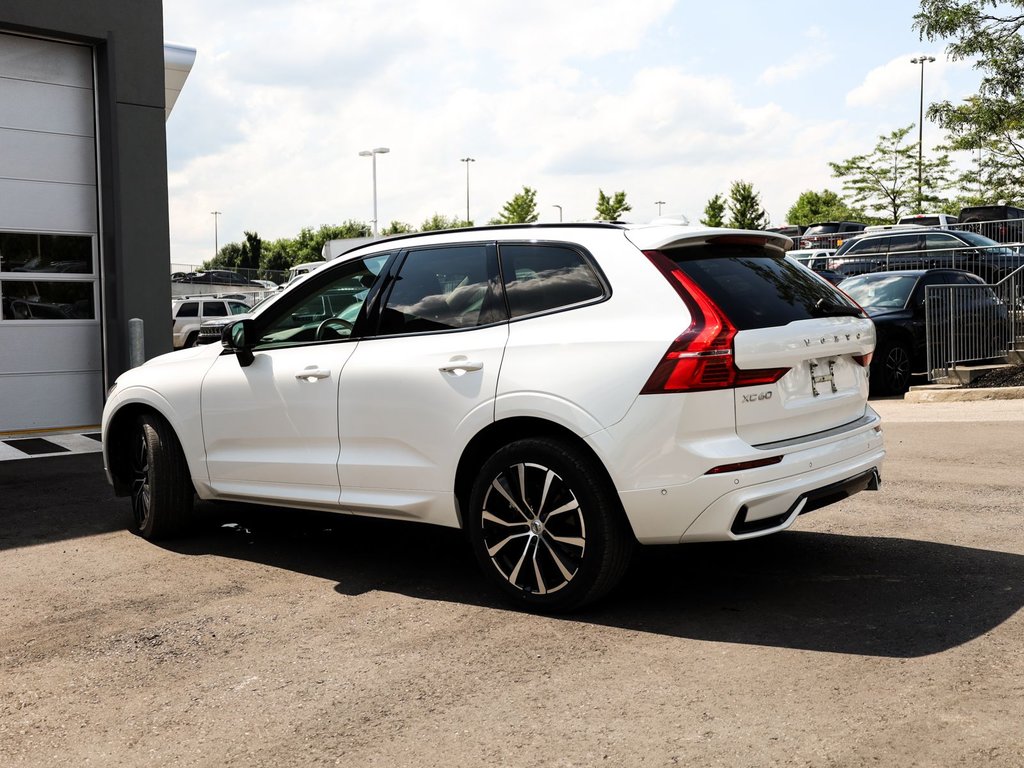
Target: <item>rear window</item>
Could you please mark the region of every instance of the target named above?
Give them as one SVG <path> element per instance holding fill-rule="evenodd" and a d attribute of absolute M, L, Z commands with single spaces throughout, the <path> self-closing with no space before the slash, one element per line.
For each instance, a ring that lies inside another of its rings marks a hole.
<path fill-rule="evenodd" d="M 803 234 L 806 236 L 824 234 L 832 234 L 839 231 L 839 223 L 828 223 L 826 224 L 819 224 L 808 227 Z"/>
<path fill-rule="evenodd" d="M 856 307 L 825 281 L 808 272 L 795 263 L 781 256 L 773 256 L 756 246 L 722 244 L 670 250 L 663 252 L 716 303 L 738 330 L 744 330 L 785 325 L 792 322 L 821 316 L 819 301 L 832 306 Z"/>

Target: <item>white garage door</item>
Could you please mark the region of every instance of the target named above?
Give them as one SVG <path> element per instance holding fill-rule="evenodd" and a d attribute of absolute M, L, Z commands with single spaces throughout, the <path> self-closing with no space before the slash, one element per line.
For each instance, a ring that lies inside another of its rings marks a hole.
<path fill-rule="evenodd" d="M 102 406 L 102 338 L 100 317 L 95 112 L 92 51 L 90 47 L 0 33 L 0 341 L 0 432 L 81 427 L 98 424 Z"/>

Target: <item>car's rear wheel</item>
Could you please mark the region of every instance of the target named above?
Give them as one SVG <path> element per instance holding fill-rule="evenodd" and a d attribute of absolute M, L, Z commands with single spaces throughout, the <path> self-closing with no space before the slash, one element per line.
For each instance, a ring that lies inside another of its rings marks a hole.
<path fill-rule="evenodd" d="M 610 481 L 594 459 L 570 445 L 550 438 L 530 438 L 513 442 L 497 451 L 483 466 L 472 489 L 468 527 L 473 550 L 487 577 L 509 598 L 517 604 L 541 611 L 564 611 L 578 608 L 603 596 L 616 585 L 624 573 L 635 542 Z"/>
<path fill-rule="evenodd" d="M 168 538 L 181 533 L 191 519 L 194 500 L 194 490 L 181 447 L 171 427 L 161 418 L 149 415 L 140 416 L 132 433 L 130 449 L 131 497 L 134 532 L 150 541 Z"/>
<path fill-rule="evenodd" d="M 908 348 L 902 343 L 898 341 L 887 341 L 876 350 L 872 366 L 870 383 L 873 393 L 881 395 L 904 394 L 909 388 L 911 373 L 911 360 Z"/>

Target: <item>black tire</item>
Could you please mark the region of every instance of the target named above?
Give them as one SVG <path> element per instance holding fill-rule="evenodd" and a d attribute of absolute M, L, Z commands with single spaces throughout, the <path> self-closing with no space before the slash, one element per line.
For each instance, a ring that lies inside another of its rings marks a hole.
<path fill-rule="evenodd" d="M 873 394 L 882 395 L 902 395 L 909 389 L 911 374 L 911 359 L 910 352 L 906 345 L 898 341 L 893 340 L 882 343 L 875 351 L 871 365 L 870 386 Z"/>
<path fill-rule="evenodd" d="M 198 339 L 199 333 L 196 331 L 189 334 L 186 339 L 183 348 L 190 348 L 194 347 L 198 345 Z"/>
<path fill-rule="evenodd" d="M 132 520 L 132 531 L 148 540 L 158 540 L 171 538 L 183 532 L 192 518 L 194 499 L 194 490 L 186 462 L 179 442 L 170 426 L 161 418 L 149 414 L 139 417 L 131 436 L 130 453 Z"/>
<path fill-rule="evenodd" d="M 516 441 L 498 450 L 482 467 L 472 489 L 466 523 L 474 554 L 487 577 L 514 604 L 541 612 L 559 612 L 577 609 L 602 597 L 622 579 L 635 543 L 615 491 L 604 472 L 592 457 L 566 443 L 548 438 L 531 438 Z"/>

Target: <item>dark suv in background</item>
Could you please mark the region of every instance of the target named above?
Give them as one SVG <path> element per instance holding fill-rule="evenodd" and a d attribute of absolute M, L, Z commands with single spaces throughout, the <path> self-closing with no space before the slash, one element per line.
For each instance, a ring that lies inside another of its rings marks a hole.
<path fill-rule="evenodd" d="M 1024 209 L 1009 205 L 998 205 L 975 206 L 962 209 L 959 215 L 960 224 L 964 229 L 979 233 L 1001 243 L 1014 243 L 1024 241 Z"/>
<path fill-rule="evenodd" d="M 812 224 L 805 229 L 799 240 L 800 249 L 825 248 L 838 248 L 851 236 L 864 231 L 865 227 L 863 223 L 848 221 L 832 221 Z"/>
<path fill-rule="evenodd" d="M 978 275 L 990 283 L 995 283 L 1024 264 L 1024 255 L 976 232 L 944 229 L 922 228 L 921 231 L 892 230 L 862 236 L 844 243 L 828 262 L 828 268 L 846 277 L 865 273 L 892 270 L 945 268 L 960 269 Z"/>

